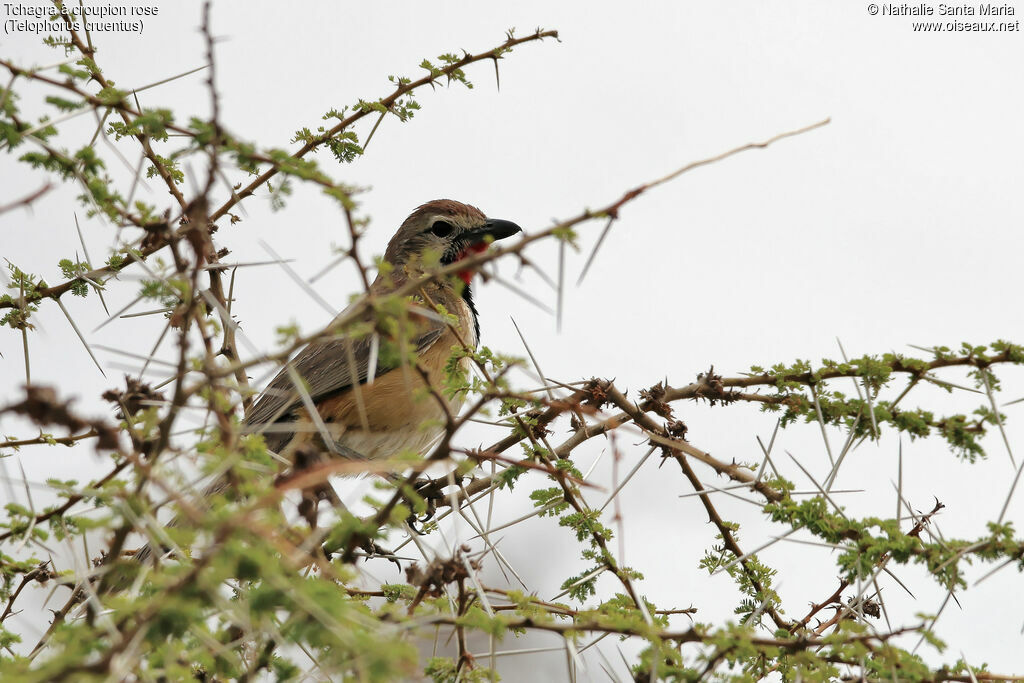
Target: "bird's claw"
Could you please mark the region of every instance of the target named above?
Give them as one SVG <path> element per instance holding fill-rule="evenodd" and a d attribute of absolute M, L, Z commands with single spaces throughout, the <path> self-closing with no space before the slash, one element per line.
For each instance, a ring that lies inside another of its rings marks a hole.
<path fill-rule="evenodd" d="M 434 517 L 437 507 L 437 502 L 445 497 L 444 488 L 449 485 L 449 480 L 445 478 L 431 479 L 425 478 L 417 483 L 414 488 L 415 494 L 425 502 L 426 510 L 421 516 L 412 513 L 407 520 L 409 527 L 416 533 L 422 535 L 424 532 L 417 528 L 417 525 L 424 525 Z"/>
<path fill-rule="evenodd" d="M 419 535 L 423 535 L 427 532 L 417 528 L 417 525 L 424 525 L 432 519 L 436 512 L 436 499 L 430 498 L 424 498 L 426 505 L 426 510 L 422 516 L 418 516 L 414 513 L 410 514 L 406 521 L 407 524 L 412 531 Z"/>

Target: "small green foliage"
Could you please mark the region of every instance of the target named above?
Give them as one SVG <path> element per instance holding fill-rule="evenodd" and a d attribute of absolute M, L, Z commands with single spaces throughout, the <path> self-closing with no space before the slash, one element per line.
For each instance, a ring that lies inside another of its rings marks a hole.
<path fill-rule="evenodd" d="M 334 156 L 340 163 L 350 163 L 363 154 L 363 149 L 359 144 L 359 139 L 356 133 L 352 131 L 344 131 L 328 141 L 327 145 Z"/>
<path fill-rule="evenodd" d="M 83 100 L 77 101 L 68 100 L 61 97 L 51 95 L 46 97 L 46 102 L 52 105 L 60 111 L 63 112 L 70 112 L 78 110 L 85 106 L 87 102 Z"/>
<path fill-rule="evenodd" d="M 406 584 L 383 584 L 381 587 L 385 597 L 390 602 L 396 602 L 400 600 L 408 602 L 415 598 L 418 589 Z"/>
<path fill-rule="evenodd" d="M 998 424 L 998 419 L 986 403 L 975 409 L 970 415 L 958 414 L 941 417 L 926 409 L 897 406 L 891 401 L 873 398 L 899 376 L 910 377 L 910 386 L 925 380 L 952 392 L 953 386 L 930 375 L 930 363 L 948 364 L 958 358 L 965 364 L 975 364 L 968 373 L 978 387 L 984 389 L 986 380 L 993 391 L 998 391 L 998 378 L 988 365 L 993 357 L 1000 356 L 1005 362 L 1019 363 L 1024 351 L 1022 347 L 1000 340 L 988 346 L 963 343 L 958 356 L 947 347 L 934 347 L 934 359 L 925 360 L 892 353 L 875 356 L 865 356 L 841 363 L 825 358 L 813 372 L 810 361 L 798 361 L 790 365 L 776 364 L 769 369 L 756 365 L 751 367 L 751 374 L 771 381 L 777 391 L 770 401 L 762 402 L 762 410 L 782 412 L 782 425 L 787 426 L 799 421 L 812 422 L 820 418 L 826 423 L 852 430 L 855 438 L 878 438 L 877 428 L 889 426 L 914 438 L 923 438 L 932 434 L 941 434 L 954 454 L 964 460 L 974 462 L 985 455 L 980 439 L 984 434 L 986 425 Z M 860 398 L 849 397 L 831 385 L 829 380 L 841 377 L 855 377 L 862 388 Z"/>
<path fill-rule="evenodd" d="M 526 468 L 514 465 L 512 465 L 498 472 L 496 476 L 499 484 L 499 489 L 507 488 L 511 491 L 520 477 L 528 471 Z"/>
<path fill-rule="evenodd" d="M 650 680 L 682 682 L 687 681 L 696 681 L 700 679 L 700 671 L 686 666 L 679 648 L 670 643 L 655 639 L 651 639 L 648 647 L 641 651 L 638 663 L 631 667 L 635 680 Z"/>
<path fill-rule="evenodd" d="M 285 208 L 286 204 L 286 198 L 292 194 L 292 183 L 286 179 L 282 179 L 276 186 L 268 181 L 267 186 L 270 198 L 270 203 L 272 210 L 276 212 Z"/>
<path fill-rule="evenodd" d="M 158 301 L 163 306 L 169 308 L 176 306 L 183 299 L 188 287 L 187 283 L 181 281 L 167 280 L 142 280 L 139 296 L 145 299 Z"/>
<path fill-rule="evenodd" d="M 700 561 L 699 566 L 711 574 L 726 566 L 725 571 L 732 577 L 740 593 L 745 596 L 733 612 L 741 617 L 741 623 L 746 623 L 751 620 L 760 625 L 766 613 L 772 610 L 782 614 L 780 595 L 773 589 L 773 580 L 778 571 L 764 564 L 756 555 L 747 556 L 740 564 L 726 547 L 722 535 L 718 534 L 717 539 L 723 543 L 711 547 Z M 739 542 L 738 524 L 724 523 L 729 529 L 734 541 Z"/>
<path fill-rule="evenodd" d="M 109 85 L 101 89 L 96 94 L 96 98 L 103 104 L 109 106 L 115 106 L 120 105 L 122 101 L 127 97 L 129 93 L 118 89 Z"/>
<path fill-rule="evenodd" d="M 34 329 L 34 325 L 29 322 L 32 314 L 38 310 L 38 301 L 42 299 L 41 291 L 47 289 L 47 283 L 36 275 L 23 271 L 12 263 L 8 262 L 9 281 L 6 287 L 14 293 L 0 295 L 0 303 L 17 304 L 0 317 L 0 327 L 5 325 L 17 330 L 29 330 Z"/>
<path fill-rule="evenodd" d="M 73 262 L 69 259 L 62 259 L 58 264 L 64 277 L 70 280 L 75 280 L 71 288 L 72 295 L 83 297 L 88 294 L 88 286 L 86 282 L 79 277 L 93 269 L 88 262 L 80 261 Z"/>
<path fill-rule="evenodd" d="M 275 333 L 277 336 L 276 342 L 278 346 L 284 347 L 295 343 L 301 336 L 301 330 L 296 322 L 292 322 L 287 325 L 280 325 L 275 328 Z"/>
<path fill-rule="evenodd" d="M 436 683 L 455 683 L 458 678 L 458 671 L 456 662 L 452 659 L 447 657 L 434 657 L 429 659 L 423 673 Z"/>
<path fill-rule="evenodd" d="M 581 603 L 585 602 L 589 598 L 596 595 L 596 584 L 599 573 L 603 566 L 599 566 L 570 577 L 564 580 L 560 587 L 564 591 L 566 591 L 569 597 Z"/>
<path fill-rule="evenodd" d="M 577 540 L 582 541 L 587 538 L 594 537 L 607 541 L 613 537 L 611 530 L 599 522 L 601 512 L 592 510 L 571 513 L 562 516 L 559 522 L 560 525 L 572 529 L 575 533 Z"/>
<path fill-rule="evenodd" d="M 552 231 L 553 236 L 557 239 L 563 241 L 576 248 L 578 248 L 577 240 L 579 236 L 573 227 L 570 226 L 566 227 L 561 227 L 557 228 Z"/>
<path fill-rule="evenodd" d="M 569 503 L 565 501 L 562 490 L 556 486 L 551 488 L 541 489 L 531 492 L 530 497 L 535 507 L 541 510 L 540 515 L 555 517 L 559 515 L 569 507 Z"/>
<path fill-rule="evenodd" d="M 74 80 L 87 80 L 90 76 L 90 71 L 83 69 L 75 68 L 75 66 L 70 64 L 62 64 L 58 66 L 58 71 L 63 74 L 68 76 Z"/>
<path fill-rule="evenodd" d="M 161 177 L 165 173 L 170 177 L 175 184 L 181 184 L 184 180 L 184 174 L 175 160 L 162 157 L 162 156 L 154 154 L 155 164 L 150 165 L 147 169 L 147 178 Z"/>

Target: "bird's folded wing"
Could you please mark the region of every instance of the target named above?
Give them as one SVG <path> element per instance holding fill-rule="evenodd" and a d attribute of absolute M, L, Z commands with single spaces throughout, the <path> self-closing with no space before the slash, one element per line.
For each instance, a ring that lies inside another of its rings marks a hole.
<path fill-rule="evenodd" d="M 372 345 L 372 334 L 356 339 L 342 338 L 312 343 L 301 351 L 289 364 L 305 384 L 305 388 L 314 403 L 352 387 L 353 383 L 366 384 Z M 285 367 L 268 386 L 247 415 L 245 422 L 254 431 L 265 425 L 281 419 L 289 419 L 292 411 L 302 405 L 302 396 L 293 383 L 293 375 Z M 440 338 L 447 326 L 439 320 L 422 318 L 410 343 L 417 354 L 422 354 Z M 381 342 L 382 349 L 378 352 L 374 377 L 378 377 L 403 365 L 401 354 L 391 351 L 393 345 Z"/>

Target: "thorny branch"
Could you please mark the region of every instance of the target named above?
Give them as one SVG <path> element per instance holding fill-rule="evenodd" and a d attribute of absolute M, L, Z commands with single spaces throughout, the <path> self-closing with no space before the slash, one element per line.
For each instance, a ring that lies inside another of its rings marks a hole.
<path fill-rule="evenodd" d="M 402 97 L 426 86 L 432 86 L 476 62 L 499 59 L 516 46 L 529 42 L 558 37 L 557 31 L 539 31 L 520 38 L 509 36 L 503 44 L 481 53 L 466 56 L 417 80 L 400 84 L 388 95 L 376 102 L 388 110 Z M 0 64 L 15 76 L 21 76 L 69 90 L 94 107 L 114 108 L 127 124 L 143 114 L 123 100 L 113 103 L 97 97 L 79 88 L 72 82 L 49 78 L 33 71 L 21 68 L 6 60 L 0 59 Z M 210 225 L 224 217 L 238 202 L 252 195 L 280 172 L 282 162 L 254 153 L 260 160 L 273 165 L 243 188 L 236 192 L 208 217 Z M 289 157 L 298 161 L 376 111 L 371 108 L 362 108 L 343 119 L 329 130 L 304 144 Z M 119 266 L 107 266 L 91 270 L 83 276 L 100 282 L 104 277 L 118 273 L 127 265 L 138 260 L 142 260 L 167 246 L 167 237 L 157 239 L 137 250 L 138 255 L 129 251 L 126 263 Z M 187 204 L 165 166 L 156 156 L 144 134 L 137 137 L 147 156 L 165 182 L 183 214 Z M 32 292 L 32 301 L 49 298 L 58 298 L 71 289 L 77 279 Z M 83 44 L 77 32 L 68 29 L 73 43 L 85 57 L 93 58 L 93 51 Z M 167 129 L 194 138 L 197 132 L 168 123 Z M 8 302 L 0 301 L 0 309 L 20 306 L 17 301 Z M 103 88 L 110 87 L 100 74 L 94 72 L 94 77 Z M 187 231 L 188 225 L 177 229 L 177 237 Z M 70 17 L 65 14 L 65 20 L 70 22 Z"/>
<path fill-rule="evenodd" d="M 783 480 L 757 476 L 749 466 L 712 455 L 687 441 L 687 426 L 674 416 L 672 403 L 689 400 L 726 405 L 746 403 L 800 413 L 813 393 L 839 377 L 869 380 L 866 367 L 845 363 L 817 370 L 775 370 L 725 378 L 708 371 L 686 386 L 655 385 L 633 402 L 611 381 L 594 379 L 569 388 L 545 380 L 542 396 L 508 388 L 508 370 L 461 342 L 480 377 L 476 399 L 461 416 L 450 412 L 441 389 L 427 382 L 429 397 L 443 407 L 445 432 L 434 454 L 422 461 L 286 463 L 240 432 L 237 407 L 249 402 L 248 371 L 265 364 L 283 365 L 292 353 L 311 342 L 346 334 L 369 312 L 377 316 L 407 296 L 429 305 L 423 285 L 504 258 L 533 268 L 524 251 L 541 240 L 571 242 L 577 225 L 603 220 L 602 241 L 624 207 L 648 191 L 700 167 L 819 128 L 826 120 L 688 164 L 623 194 L 614 201 L 415 279 L 385 297 L 369 292 L 370 271 L 356 248 L 362 229 L 348 190 L 320 173 L 309 173 L 302 179 L 341 196 L 351 244 L 344 256 L 356 264 L 364 292 L 347 313 L 313 335 L 295 337 L 276 352 L 244 360 L 237 351 L 230 287 L 224 291 L 222 257 L 213 240 L 217 221 L 291 166 L 369 117 L 394 113 L 402 98 L 421 87 L 460 77 L 462 67 L 500 58 L 517 45 L 555 36 L 554 30 L 509 38 L 492 50 L 450 59 L 418 80 L 399 80 L 392 93 L 349 114 L 286 156 L 250 150 L 246 158 L 267 168 L 217 206 L 211 198 L 223 155 L 239 146 L 222 128 L 208 2 L 202 18 L 212 112 L 199 147 L 207 154 L 206 177 L 188 198 L 144 131 L 131 134 L 174 200 L 162 219 L 148 222 L 120 207 L 115 215 L 147 232 L 124 263 L 96 268 L 55 286 L 30 289 L 0 303 L 0 309 L 26 310 L 43 299 L 57 299 L 83 282 L 100 284 L 126 267 L 165 249 L 172 264 L 157 277 L 180 285 L 170 321 L 178 346 L 167 400 L 139 386 L 114 394 L 123 420 L 120 430 L 100 420 L 84 420 L 46 388 L 27 387 L 25 400 L 0 409 L 69 429 L 68 437 L 7 438 L 0 449 L 94 441 L 96 448 L 113 452 L 116 464 L 109 473 L 49 509 L 14 506 L 0 541 L 41 544 L 41 523 L 68 535 L 75 507 L 88 499 L 111 514 L 104 549 L 88 569 L 61 581 L 73 591 L 26 662 L 56 680 L 87 674 L 113 677 L 145 666 L 160 677 L 213 675 L 208 660 L 246 681 L 280 664 L 285 645 L 297 645 L 321 673 L 363 677 L 377 666 L 397 677 L 403 633 L 444 626 L 456 639 L 455 677 L 479 666 L 470 650 L 470 634 L 533 631 L 560 634 L 568 645 L 582 632 L 643 638 L 652 653 L 637 675 L 708 675 L 742 647 L 753 648 L 762 660 L 839 664 L 864 674 L 864 656 L 899 656 L 889 641 L 925 627 L 860 632 L 839 601 L 850 580 L 796 623 L 784 618 L 777 595 L 739 544 L 734 525 L 720 514 L 695 462 L 761 495 L 766 509 L 793 501 Z M 617 579 L 625 593 L 588 610 L 485 585 L 481 576 L 487 556 L 512 569 L 488 536 L 491 520 L 478 525 L 486 547 L 478 554 L 466 543 L 409 568 L 408 585 L 366 590 L 355 586 L 357 550 L 402 523 L 393 514 L 400 504 L 435 493 L 430 505 L 464 516 L 476 531 L 474 501 L 526 476 L 554 481 L 563 518 L 600 519 L 584 495 L 597 487 L 573 468 L 581 445 L 622 428 L 638 434 L 678 464 L 761 605 L 737 629 L 670 628 L 669 616 L 693 614 L 697 609 L 656 609 L 637 591 L 635 575 L 608 549 L 609 534 L 597 523 L 573 529 L 594 549 L 585 555 Z M 297 527 L 284 514 L 291 491 L 325 490 L 332 475 L 359 471 L 392 474 L 390 496 L 365 520 L 340 509 L 336 525 L 320 525 L 314 511 Z M 968 367 L 987 381 L 991 366 L 1024 363 L 1021 348 L 1006 344 L 995 352 L 936 353 L 930 361 L 893 356 L 875 363 L 872 378 L 908 374 L 912 386 L 935 370 Z M 128 126 L 146 114 L 142 107 L 0 60 L 10 74 L 72 94 L 96 111 L 114 112 Z M 231 484 L 226 491 L 196 497 L 164 467 L 174 456 L 207 458 Z M 487 448 L 460 448 L 453 441 L 463 426 L 498 404 L 510 408 L 500 423 L 509 433 Z M 3 628 L 28 585 L 57 578 L 47 562 L 5 570 Z M 953 548 L 935 574 L 968 555 L 1020 559 L 1024 546 L 994 529 L 992 538 Z M 96 63 L 91 37 L 78 34 L 66 16 L 70 46 L 91 63 L 89 76 L 107 94 L 114 89 Z M 152 549 L 167 548 L 172 559 L 132 564 L 121 553 L 135 531 L 145 533 Z M 201 443 L 191 447 L 179 442 L 175 429 L 184 410 L 202 409 Z M 36 657 L 46 646 L 71 652 L 75 644 L 62 641 L 61 626 L 96 648 L 78 657 Z M 155 489 L 179 510 L 179 524 L 161 528 L 150 496 Z M 919 536 L 939 505 L 905 535 L 916 542 L 902 550 L 909 557 L 932 560 Z M 463 459 L 452 475 L 415 490 L 428 466 Z M 963 670 L 929 672 L 935 680 L 1005 680 L 1004 676 Z M 806 627 L 822 607 L 839 603 L 836 617 L 812 631 Z M 840 535 L 852 547 L 865 548 L 875 539 L 852 527 Z M 496 473 L 462 483 L 469 464 L 492 463 Z M 569 438 L 552 445 L 552 427 L 565 416 L 571 425 Z M 757 630 L 762 611 L 782 633 L 769 638 Z M 132 595 L 118 585 L 117 572 L 126 570 L 142 596 Z M 993 418 L 985 415 L 958 428 L 980 434 Z M 168 123 L 166 128 L 199 143 L 198 130 Z M 0 209 L 32 205 L 50 186 Z M 697 658 L 704 670 L 684 668 L 683 646 Z M 41 148 L 73 168 L 75 162 L 37 138 Z M 430 379 L 415 358 L 404 358 L 405 369 Z M 926 428 L 943 432 L 952 422 L 921 418 Z M 503 453 L 522 443 L 528 455 L 518 459 Z M 86 603 L 84 619 L 68 618 L 82 600 Z M 181 645 L 186 654 L 168 655 L 160 648 Z M 893 556 L 888 551 L 873 563 L 879 568 Z M 332 562 L 324 549 L 345 551 Z"/>

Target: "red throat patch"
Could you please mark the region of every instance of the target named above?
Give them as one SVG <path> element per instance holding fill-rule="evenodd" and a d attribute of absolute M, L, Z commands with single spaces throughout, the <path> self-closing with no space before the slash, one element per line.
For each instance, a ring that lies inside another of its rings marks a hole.
<path fill-rule="evenodd" d="M 485 252 L 489 246 L 485 243 L 481 242 L 468 246 L 460 252 L 456 260 L 457 261 L 461 260 L 470 255 Z M 457 274 L 468 286 L 473 278 L 474 270 L 459 270 Z"/>

